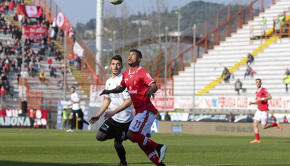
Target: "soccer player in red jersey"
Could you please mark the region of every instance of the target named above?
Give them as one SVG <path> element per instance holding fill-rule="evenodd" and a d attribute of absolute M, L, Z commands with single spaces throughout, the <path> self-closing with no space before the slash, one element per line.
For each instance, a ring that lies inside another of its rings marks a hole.
<path fill-rule="evenodd" d="M 166 165 L 162 162 L 165 156 L 166 149 L 167 149 L 166 145 L 159 144 L 149 139 L 151 131 L 151 127 L 156 117 L 158 111 L 153 105 L 150 99 L 158 89 L 158 88 L 154 80 L 145 69 L 144 69 L 139 65 L 141 61 L 142 57 L 142 53 L 137 49 L 133 49 L 129 51 L 128 62 L 130 68 L 123 73 L 123 77 L 121 82 L 119 86 L 114 89 L 110 90 L 105 90 L 99 95 L 114 93 L 119 93 L 123 91 L 127 88 L 135 109 L 135 116 L 133 120 L 130 125 L 129 129 L 127 133 L 127 137 L 134 143 L 138 143 L 139 147 L 143 150 L 150 160 L 156 165 L 160 166 L 164 166 Z M 158 155 L 154 152 L 157 151 Z"/>
<path fill-rule="evenodd" d="M 277 127 L 281 132 L 282 130 L 282 128 L 279 122 L 270 124 L 271 123 L 267 123 L 268 119 L 268 111 L 269 113 L 268 104 L 268 100 L 271 100 L 272 98 L 272 97 L 265 87 L 261 87 L 262 83 L 261 79 L 256 79 L 256 85 L 258 90 L 256 92 L 256 101 L 248 103 L 251 105 L 252 104 L 257 104 L 258 106 L 257 110 L 254 116 L 253 126 L 255 134 L 255 138 L 257 138 L 249 143 L 260 143 L 259 133 L 258 126 L 259 122 L 261 121 L 262 128 L 265 129 L 273 127 Z"/>

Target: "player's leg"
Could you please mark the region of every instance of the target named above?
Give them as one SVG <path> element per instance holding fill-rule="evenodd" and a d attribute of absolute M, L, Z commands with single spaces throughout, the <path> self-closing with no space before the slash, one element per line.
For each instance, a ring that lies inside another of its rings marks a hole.
<path fill-rule="evenodd" d="M 66 131 L 68 132 L 72 132 L 74 127 L 75 127 L 76 123 L 76 119 L 75 121 L 76 116 L 76 112 L 73 110 L 72 110 L 69 116 L 69 123 L 70 129 Z"/>
<path fill-rule="evenodd" d="M 161 166 L 165 166 L 165 164 L 163 162 L 159 163 L 159 158 L 156 153 L 155 150 L 149 147 L 146 147 L 140 144 L 138 144 L 139 146 L 144 152 L 152 162 L 156 165 Z"/>
<path fill-rule="evenodd" d="M 258 125 L 261 120 L 261 111 L 257 110 L 254 116 L 253 121 L 253 128 L 255 135 L 255 140 L 251 141 L 250 143 L 260 143 L 259 132 Z"/>
<path fill-rule="evenodd" d="M 106 141 L 107 139 L 111 139 L 115 137 L 115 133 L 117 124 L 112 118 L 110 118 L 104 122 L 100 128 L 96 136 L 96 139 L 99 141 Z"/>
<path fill-rule="evenodd" d="M 280 124 L 278 123 L 280 122 L 272 123 L 267 123 L 268 121 L 268 111 L 263 111 L 262 114 L 262 119 L 261 124 L 263 129 L 271 128 L 272 127 L 277 127 L 281 132 L 282 130 L 282 128 Z"/>
<path fill-rule="evenodd" d="M 126 156 L 126 152 L 124 147 L 122 143 L 123 142 L 119 142 L 115 140 L 114 143 L 114 147 L 117 153 L 120 160 L 120 165 L 123 166 L 127 166 Z"/>
<path fill-rule="evenodd" d="M 117 124 L 115 130 L 116 136 L 115 134 L 114 146 L 120 160 L 120 162 L 119 166 L 127 166 L 126 156 L 126 152 L 124 147 L 123 146 L 122 142 L 127 139 L 126 135 L 131 122 L 125 123 L 120 123 L 116 122 Z"/>
<path fill-rule="evenodd" d="M 159 161 L 160 163 L 164 158 L 166 149 L 167 149 L 166 145 L 156 143 L 144 135 L 150 134 L 151 132 L 151 127 L 156 117 L 156 113 L 155 115 L 153 112 L 145 110 L 145 111 L 136 115 L 130 125 L 129 130 L 127 134 L 127 136 L 133 143 L 137 143 L 144 146 L 151 148 L 154 150 L 156 150 L 158 153 L 160 158 Z"/>

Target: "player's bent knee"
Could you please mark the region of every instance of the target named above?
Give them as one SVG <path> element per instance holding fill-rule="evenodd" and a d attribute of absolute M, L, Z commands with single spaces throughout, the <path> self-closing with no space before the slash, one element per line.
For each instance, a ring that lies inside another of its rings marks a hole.
<path fill-rule="evenodd" d="M 98 132 L 96 136 L 96 139 L 99 141 L 105 141 L 106 139 L 106 134 Z"/>
<path fill-rule="evenodd" d="M 127 138 L 131 140 L 134 135 L 134 133 L 132 131 L 128 131 L 127 134 Z"/>
<path fill-rule="evenodd" d="M 268 127 L 265 125 L 261 125 L 262 128 L 265 129 Z"/>

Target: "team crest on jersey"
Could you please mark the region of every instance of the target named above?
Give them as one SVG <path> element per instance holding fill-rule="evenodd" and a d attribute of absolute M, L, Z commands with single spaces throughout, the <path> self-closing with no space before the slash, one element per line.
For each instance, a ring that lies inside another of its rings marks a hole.
<path fill-rule="evenodd" d="M 123 79 L 125 80 L 125 84 L 126 82 L 127 84 L 128 78 Z"/>
<path fill-rule="evenodd" d="M 129 90 L 132 90 L 132 88 L 133 87 L 129 86 Z"/>

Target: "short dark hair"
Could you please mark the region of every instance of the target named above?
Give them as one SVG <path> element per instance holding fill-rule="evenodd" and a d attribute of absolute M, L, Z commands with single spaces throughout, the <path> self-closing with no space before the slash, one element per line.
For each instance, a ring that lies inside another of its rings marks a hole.
<path fill-rule="evenodd" d="M 142 59 L 142 55 L 141 51 L 140 51 L 137 49 L 132 49 L 128 52 L 136 52 L 138 57 L 141 59 Z"/>
<path fill-rule="evenodd" d="M 256 81 L 259 80 L 260 80 L 261 84 L 262 82 L 260 78 L 257 78 Z"/>
<path fill-rule="evenodd" d="M 73 88 L 75 91 L 75 87 L 74 86 L 70 87 Z"/>
<path fill-rule="evenodd" d="M 112 61 L 113 60 L 119 60 L 122 66 L 122 57 L 120 55 L 116 55 L 111 58 L 111 63 Z"/>

